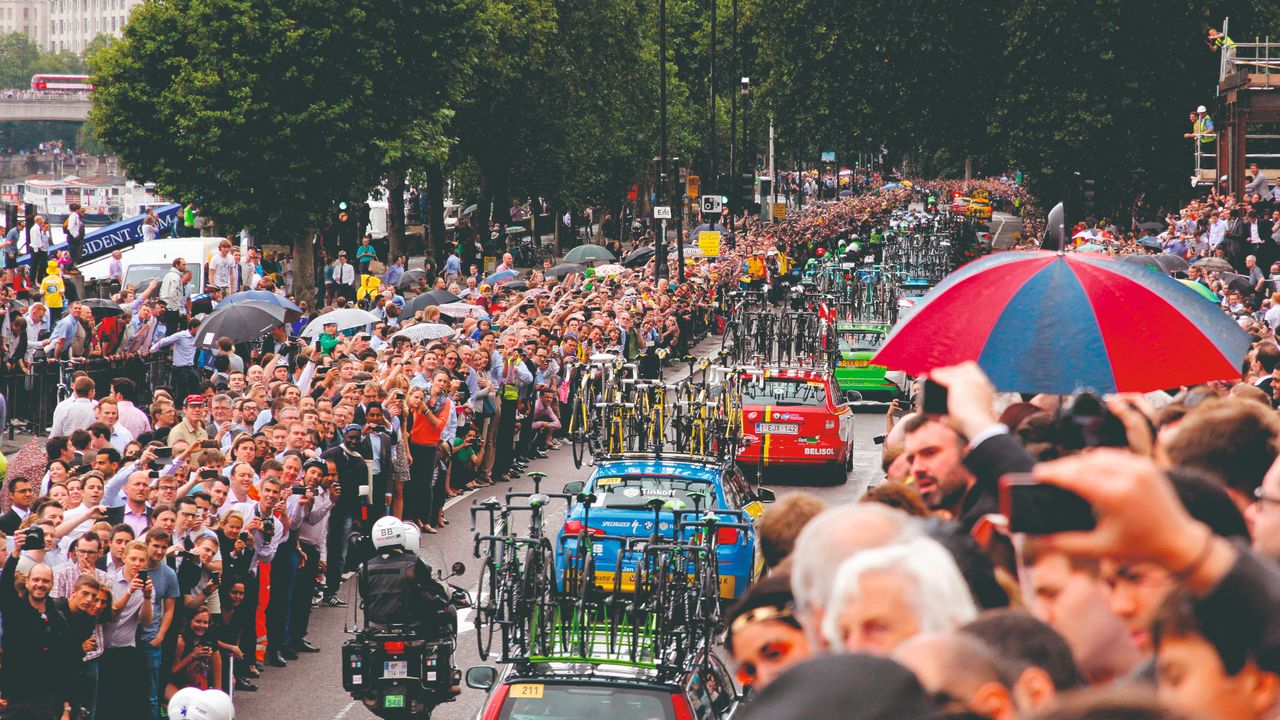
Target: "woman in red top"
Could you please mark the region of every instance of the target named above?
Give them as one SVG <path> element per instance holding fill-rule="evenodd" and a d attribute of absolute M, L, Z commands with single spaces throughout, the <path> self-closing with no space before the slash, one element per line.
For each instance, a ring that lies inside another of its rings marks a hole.
<path fill-rule="evenodd" d="M 430 399 L 421 388 L 411 388 L 406 399 L 405 421 L 408 434 L 408 458 L 410 465 L 410 478 L 405 494 L 405 519 L 415 522 L 425 533 L 436 533 L 441 522 L 444 478 L 439 478 L 440 489 L 436 488 L 435 469 L 438 447 L 442 432 L 452 411 L 452 402 L 447 393 L 449 385 L 447 372 L 439 371 L 432 376 Z"/>

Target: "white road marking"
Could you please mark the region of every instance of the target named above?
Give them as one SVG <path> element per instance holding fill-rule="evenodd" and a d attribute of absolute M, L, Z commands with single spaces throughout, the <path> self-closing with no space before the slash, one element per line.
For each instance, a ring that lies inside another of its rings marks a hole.
<path fill-rule="evenodd" d="M 346 705 L 338 714 L 334 716 L 333 720 L 341 720 L 347 716 L 356 706 L 358 702 L 353 700 Z"/>

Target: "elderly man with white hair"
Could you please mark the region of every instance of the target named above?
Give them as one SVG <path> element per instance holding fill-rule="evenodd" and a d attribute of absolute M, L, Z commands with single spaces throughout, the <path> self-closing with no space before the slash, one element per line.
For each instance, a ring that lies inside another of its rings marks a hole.
<path fill-rule="evenodd" d="M 837 572 L 822 624 L 822 634 L 828 646 L 850 652 L 889 653 L 905 640 L 923 633 L 948 633 L 976 618 L 978 611 L 967 585 L 951 554 L 938 542 L 925 535 L 901 543 L 863 551 L 844 561 Z"/>
<path fill-rule="evenodd" d="M 819 652 L 827 645 L 821 629 L 835 579 L 834 569 L 859 552 L 907 541 L 923 534 L 921 522 L 898 510 L 876 503 L 837 506 L 826 510 L 809 521 L 797 537 L 791 557 L 794 562 L 792 570 L 792 588 L 797 607 L 797 615 L 813 649 Z"/>

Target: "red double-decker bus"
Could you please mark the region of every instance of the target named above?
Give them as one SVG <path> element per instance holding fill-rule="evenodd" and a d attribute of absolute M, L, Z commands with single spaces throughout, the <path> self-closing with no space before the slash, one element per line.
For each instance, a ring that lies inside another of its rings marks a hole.
<path fill-rule="evenodd" d="M 90 82 L 90 77 L 86 75 L 68 75 L 38 74 L 32 76 L 31 89 L 35 91 L 52 92 L 87 92 L 92 90 L 94 86 Z"/>

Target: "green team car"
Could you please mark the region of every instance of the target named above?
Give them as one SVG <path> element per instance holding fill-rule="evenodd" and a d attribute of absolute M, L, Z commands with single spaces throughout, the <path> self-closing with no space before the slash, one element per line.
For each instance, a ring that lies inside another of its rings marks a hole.
<path fill-rule="evenodd" d="M 869 322 L 857 322 L 841 321 L 836 324 L 838 351 L 834 376 L 840 391 L 858 391 L 864 399 L 887 401 L 904 397 L 907 384 L 905 374 L 898 372 L 888 372 L 886 367 L 872 364 L 871 359 L 883 344 L 891 328 L 889 324 Z"/>

